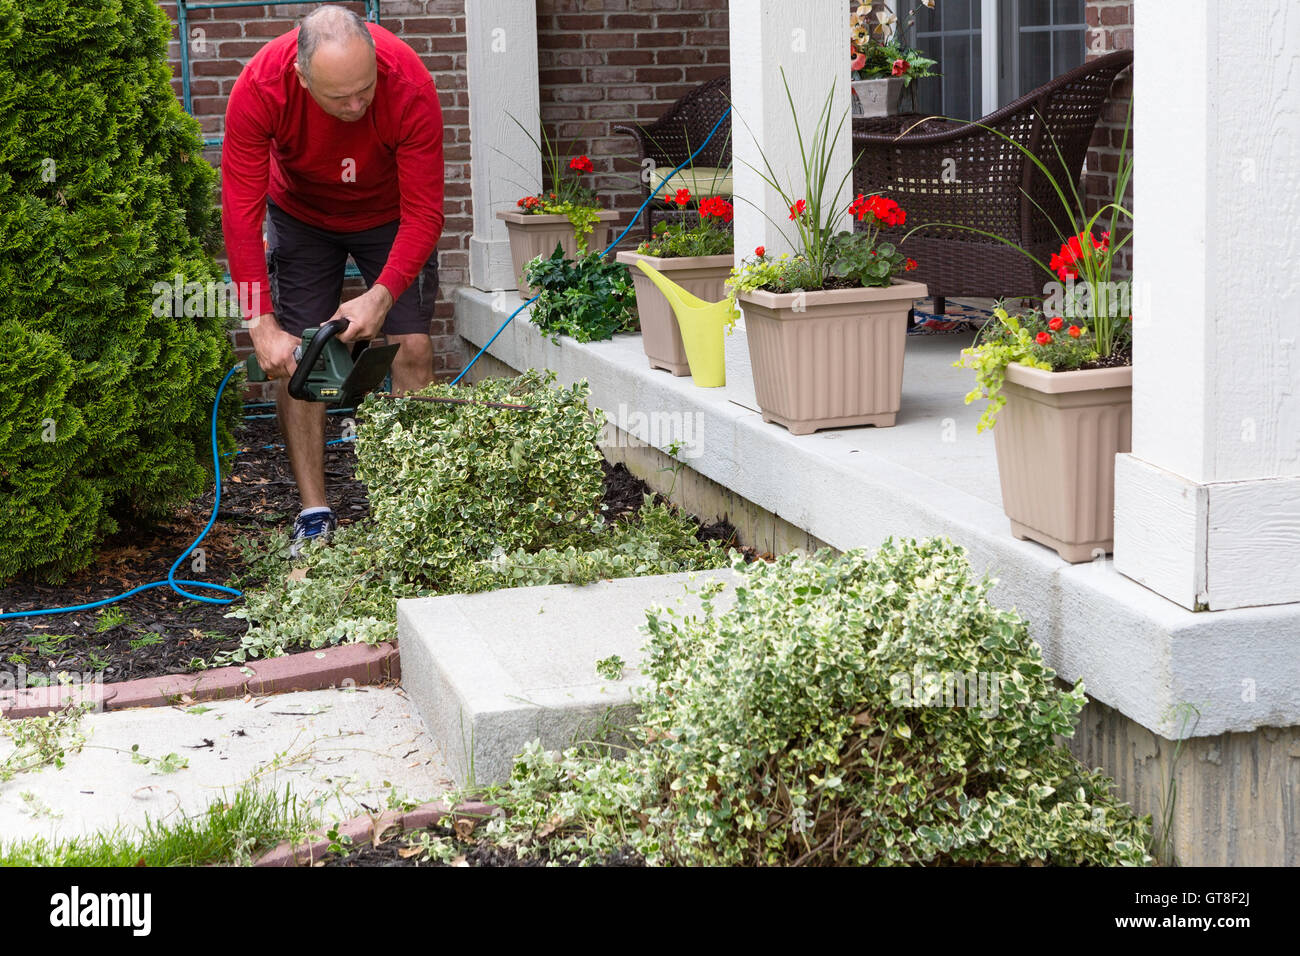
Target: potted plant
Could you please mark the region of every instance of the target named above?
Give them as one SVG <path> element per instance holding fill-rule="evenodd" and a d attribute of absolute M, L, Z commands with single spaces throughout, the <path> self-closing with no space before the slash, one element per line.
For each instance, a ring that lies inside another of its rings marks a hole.
<path fill-rule="evenodd" d="M 566 164 L 543 130 L 543 144 L 534 143 L 541 153 L 551 188 L 519 199 L 514 210 L 497 211 L 497 217 L 505 221 L 510 243 L 512 264 L 521 297 L 530 298 L 533 293 L 524 276 L 525 266 L 536 257 L 549 257 L 558 242 L 571 259 L 584 254 L 591 248 L 602 249 L 608 244 L 608 224 L 618 219 L 618 212 L 601 209 L 594 191 L 582 182 L 582 177 L 595 171 L 590 158 L 584 155 L 572 157 Z"/>
<path fill-rule="evenodd" d="M 798 195 L 782 186 L 765 155 L 760 176 L 782 197 L 797 231 L 793 255 L 769 256 L 761 246 L 735 269 L 727 285 L 743 309 L 756 396 L 764 421 L 780 423 L 796 435 L 829 427 L 859 425 L 892 426 L 900 406 L 907 319 L 914 301 L 927 295 L 926 286 L 898 278 L 917 264 L 882 236 L 884 230 L 905 224 L 906 212 L 886 197 L 859 195 L 844 208 L 839 201 L 852 167 L 831 196 L 828 191 L 829 156 L 844 126 L 844 115 L 831 135 L 831 93 L 827 96 L 809 147 L 805 143 L 787 83 L 786 89 L 802 159 L 804 181 Z M 834 231 L 834 226 L 846 212 L 868 225 L 864 232 Z"/>
<path fill-rule="evenodd" d="M 642 259 L 690 293 L 707 301 L 721 300 L 726 294 L 725 283 L 733 266 L 732 205 L 727 199 L 717 196 L 707 196 L 697 202 L 688 189 L 682 188 L 664 198 L 668 205 L 695 211 L 695 220 L 685 219 L 671 225 L 662 221 L 655 227 L 653 237 L 640 243 L 636 250 L 617 253 L 617 261 L 630 267 Z M 634 283 L 644 351 L 652 368 L 664 369 L 676 376 L 687 375 L 690 370 L 678 322 L 668 301 L 656 285 L 639 269 L 629 268 Z"/>
<path fill-rule="evenodd" d="M 915 92 L 913 84 L 916 80 L 936 75 L 931 69 L 938 62 L 903 44 L 903 35 L 912 25 L 916 16 L 913 8 L 906 25 L 901 25 L 886 5 L 872 9 L 872 4 L 862 2 L 851 16 L 851 64 L 853 93 L 863 116 L 892 115 L 898 113 L 902 94 L 905 88 Z M 926 7 L 933 9 L 935 0 L 922 0 Z"/>
<path fill-rule="evenodd" d="M 558 243 L 551 256 L 530 261 L 525 268 L 525 278 L 537 297 L 529 313 L 529 321 L 538 326 L 550 341 L 558 344 L 561 335 L 567 335 L 580 342 L 606 340 L 619 332 L 636 332 L 636 319 L 631 310 L 635 292 L 625 268 L 593 251 L 571 259 L 565 256 L 563 249 Z"/>
<path fill-rule="evenodd" d="M 1115 256 L 1131 239 L 1132 214 L 1122 204 L 1131 174 L 1126 125 L 1113 198 L 1089 218 L 1073 183 L 1069 184 L 1073 202 L 1041 161 L 1034 159 L 1057 193 L 1074 229 L 1047 263 L 1030 256 L 1050 276 L 1043 307 L 1015 317 L 1000 305 L 974 347 L 964 350 L 958 366 L 976 370 L 978 384 L 965 400 L 989 399 L 978 427 L 981 432 L 997 423 L 995 442 L 1004 508 L 1016 538 L 1038 540 L 1072 564 L 1089 560 L 1113 550 L 1114 464 L 1116 454 L 1131 451 L 1132 335 L 1129 280 L 1111 281 Z M 1108 214 L 1108 229 L 1098 232 L 1099 220 Z"/>

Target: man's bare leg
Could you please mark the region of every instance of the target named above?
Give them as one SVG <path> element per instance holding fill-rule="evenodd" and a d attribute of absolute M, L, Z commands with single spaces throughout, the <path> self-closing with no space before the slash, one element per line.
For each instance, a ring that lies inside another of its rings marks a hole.
<path fill-rule="evenodd" d="M 399 349 L 394 359 L 391 372 L 394 394 L 400 394 L 421 389 L 433 381 L 433 352 L 431 338 L 425 333 L 387 335 L 388 342 L 399 344 Z"/>
<path fill-rule="evenodd" d="M 278 422 L 285 441 L 292 470 L 299 490 L 302 509 L 327 507 L 323 461 L 325 409 L 324 404 L 297 400 L 288 395 L 287 381 L 279 380 L 276 397 Z"/>

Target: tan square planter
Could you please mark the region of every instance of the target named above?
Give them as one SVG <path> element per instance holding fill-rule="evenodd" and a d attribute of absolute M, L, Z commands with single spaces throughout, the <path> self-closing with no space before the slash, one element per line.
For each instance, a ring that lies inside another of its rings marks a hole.
<path fill-rule="evenodd" d="M 617 253 L 617 261 L 628 266 L 635 286 L 643 348 L 652 368 L 665 369 L 677 377 L 691 374 L 676 316 L 664 295 L 640 269 L 634 267 L 636 262 L 642 259 L 693 295 L 710 302 L 719 301 L 726 297 L 725 280 L 729 277 L 733 262 L 732 255 L 661 258 L 625 251 Z"/>
<path fill-rule="evenodd" d="M 563 246 L 565 257 L 576 258 L 577 245 L 574 227 L 566 216 L 557 214 L 528 214 L 512 211 L 500 211 L 495 215 L 506 223 L 510 244 L 512 264 L 520 296 L 525 299 L 534 295 L 523 278 L 525 264 L 538 256 L 549 257 L 554 251 L 557 242 Z M 620 214 L 615 211 L 600 211 L 587 242 L 589 251 L 600 252 L 609 245 L 609 224 L 617 220 Z"/>
<path fill-rule="evenodd" d="M 744 314 L 757 402 L 765 421 L 782 424 L 793 434 L 806 434 L 828 427 L 872 425 L 883 427 L 893 426 L 900 405 L 907 318 L 914 300 L 927 296 L 925 285 L 896 279 L 892 286 L 778 294 L 762 291 L 744 293 L 738 297 Z"/>
<path fill-rule="evenodd" d="M 1008 366 L 1003 390 L 1008 402 L 999 413 L 994 435 L 1004 508 L 1016 538 L 1034 540 L 1053 549 L 1067 562 L 1080 563 L 1113 550 L 1115 455 L 1131 451 L 1131 367 L 1053 373 L 1012 363 Z"/>

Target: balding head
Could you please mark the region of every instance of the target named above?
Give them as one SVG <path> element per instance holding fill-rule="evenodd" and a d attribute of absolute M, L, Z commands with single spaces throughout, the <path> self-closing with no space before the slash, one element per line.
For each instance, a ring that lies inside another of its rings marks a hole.
<path fill-rule="evenodd" d="M 324 111 L 341 120 L 351 122 L 361 119 L 374 96 L 376 80 L 374 40 L 364 21 L 346 8 L 331 5 L 320 7 L 304 18 L 299 28 L 296 68 L 300 82 Z"/>

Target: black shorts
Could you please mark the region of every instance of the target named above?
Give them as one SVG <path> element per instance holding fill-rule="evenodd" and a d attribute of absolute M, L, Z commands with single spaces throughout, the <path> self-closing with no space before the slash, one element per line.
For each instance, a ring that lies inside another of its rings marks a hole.
<path fill-rule="evenodd" d="M 306 328 L 318 326 L 334 315 L 340 303 L 347 259 L 351 255 L 368 287 L 372 287 L 386 263 L 399 226 L 397 221 L 358 232 L 335 232 L 314 227 L 295 218 L 268 200 L 267 257 L 273 308 L 280 328 L 299 337 Z M 383 331 L 386 335 L 428 333 L 438 291 L 437 254 L 435 250 L 418 277 L 395 302 L 385 320 Z"/>

